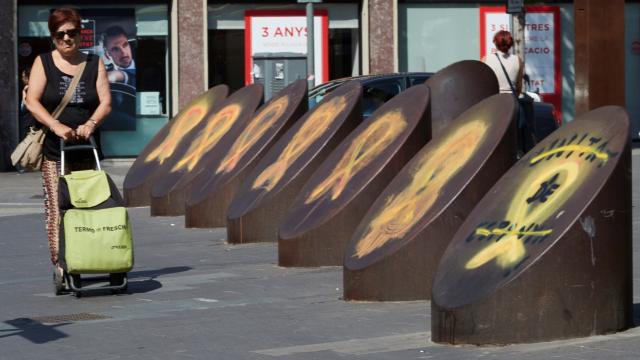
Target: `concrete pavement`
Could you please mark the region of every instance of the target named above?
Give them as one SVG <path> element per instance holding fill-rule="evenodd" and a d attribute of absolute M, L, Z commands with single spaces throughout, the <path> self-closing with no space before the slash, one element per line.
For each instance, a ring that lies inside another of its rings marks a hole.
<path fill-rule="evenodd" d="M 130 209 L 135 239 L 136 265 L 130 276 L 130 293 L 116 296 L 104 294 L 77 299 L 70 296 L 54 296 L 52 292 L 51 273 L 42 215 L 42 195 L 39 173 L 0 173 L 0 359 L 363 359 L 539 359 L 560 358 L 589 359 L 640 359 L 640 327 L 616 334 L 561 341 L 500 347 L 452 346 L 435 344 L 430 341 L 430 304 L 426 301 L 380 303 L 372 302 L 346 302 L 341 300 L 342 274 L 340 267 L 325 267 L 313 269 L 286 269 L 278 267 L 276 244 L 252 244 L 231 246 L 225 243 L 226 229 L 196 230 L 183 228 L 183 217 L 150 218 L 148 208 Z M 640 203 L 640 148 L 633 152 L 634 260 L 639 259 L 640 219 L 637 210 Z M 118 184 L 122 183 L 131 161 L 106 161 L 104 166 Z M 634 296 L 636 323 L 640 323 L 640 268 L 634 263 Z"/>

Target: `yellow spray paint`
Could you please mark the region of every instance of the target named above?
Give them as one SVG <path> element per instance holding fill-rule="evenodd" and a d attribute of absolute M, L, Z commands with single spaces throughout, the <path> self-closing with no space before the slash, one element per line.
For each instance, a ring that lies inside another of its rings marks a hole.
<path fill-rule="evenodd" d="M 238 163 L 245 154 L 266 132 L 280 118 L 287 108 L 289 101 L 289 96 L 283 96 L 270 104 L 257 115 L 251 121 L 239 137 L 216 170 L 216 174 L 223 172 L 226 173 L 231 171 L 236 167 Z"/>
<path fill-rule="evenodd" d="M 495 259 L 497 265 L 504 269 L 517 265 L 526 255 L 526 250 L 523 240 L 525 236 L 544 236 L 552 233 L 552 229 L 537 229 L 533 231 L 523 231 L 521 227 L 533 224 L 542 224 L 562 207 L 575 191 L 594 169 L 589 162 L 576 157 L 553 159 L 539 165 L 531 170 L 518 189 L 509 206 L 505 219 L 514 225 L 508 229 L 497 229 L 489 230 L 482 228 L 476 229 L 476 234 L 483 235 L 502 235 L 499 241 L 494 242 L 485 247 L 469 260 L 465 265 L 465 269 L 475 269 Z M 540 185 L 557 175 L 558 188 L 543 202 L 527 202 L 531 197 L 539 191 Z M 557 152 L 552 150 L 539 156 L 543 158 Z M 536 156 L 531 162 L 539 161 Z"/>
<path fill-rule="evenodd" d="M 144 162 L 150 162 L 156 160 L 161 164 L 173 154 L 178 145 L 185 135 L 200 123 L 208 110 L 206 106 L 202 105 L 196 105 L 186 111 L 173 121 L 175 122 L 171 127 L 169 133 L 161 143 L 145 158 Z"/>
<path fill-rule="evenodd" d="M 326 101 L 322 102 L 313 112 L 282 152 L 276 161 L 265 169 L 256 179 L 252 185 L 252 189 L 256 189 L 261 188 L 267 191 L 272 190 L 280 181 L 291 164 L 293 164 L 302 154 L 330 129 L 331 123 L 335 120 L 335 116 L 343 111 L 347 105 L 347 100 L 345 96 L 338 96 Z"/>
<path fill-rule="evenodd" d="M 560 153 L 571 152 L 591 154 L 592 155 L 606 163 L 609 158 L 609 154 L 603 151 L 599 151 L 591 146 L 587 145 L 572 144 L 570 145 L 566 145 L 555 148 L 540 154 L 531 159 L 530 163 L 535 164 L 545 158 L 549 156 L 554 155 Z"/>
<path fill-rule="evenodd" d="M 195 140 L 189 148 L 186 154 L 170 171 L 175 172 L 185 168 L 190 172 L 196 166 L 204 154 L 216 145 L 222 136 L 225 135 L 236 121 L 242 109 L 239 104 L 231 104 L 226 106 L 214 115 L 214 118 L 209 121 L 204 129 Z"/>
<path fill-rule="evenodd" d="M 408 125 L 404 116 L 398 109 L 390 111 L 375 121 L 358 136 L 353 141 L 343 155 L 333 170 L 309 195 L 305 201 L 306 205 L 318 199 L 325 194 L 330 193 L 330 199 L 334 200 L 339 197 L 350 180 L 354 176 L 361 170 L 369 164 L 393 142 L 404 130 Z"/>
<path fill-rule="evenodd" d="M 389 198 L 379 212 L 370 222 L 366 232 L 357 243 L 353 257 L 361 258 L 371 253 L 393 239 L 403 238 L 412 228 L 427 212 L 433 205 L 440 195 L 442 189 L 447 183 L 471 158 L 480 146 L 485 138 L 489 127 L 487 123 L 481 120 L 474 120 L 461 126 L 441 143 L 434 151 L 423 153 L 421 158 L 415 166 L 416 171 L 412 176 L 410 183 L 398 193 Z"/>

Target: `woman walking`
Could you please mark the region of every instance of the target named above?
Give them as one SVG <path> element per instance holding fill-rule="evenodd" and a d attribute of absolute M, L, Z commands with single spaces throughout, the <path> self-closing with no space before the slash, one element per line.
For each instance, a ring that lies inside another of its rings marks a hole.
<path fill-rule="evenodd" d="M 105 67 L 98 56 L 85 54 L 79 51 L 81 23 L 81 18 L 76 10 L 68 8 L 61 8 L 53 11 L 48 20 L 48 26 L 55 49 L 48 53 L 42 54 L 35 59 L 30 75 L 26 103 L 28 109 L 39 123 L 48 129 L 43 146 L 42 176 L 45 201 L 45 222 L 51 259 L 57 275 L 62 277 L 62 270 L 58 263 L 58 232 L 59 220 L 58 197 L 58 178 L 60 174 L 60 139 L 73 142 L 87 140 L 93 135 L 99 138 L 96 132 L 99 126 L 111 110 L 111 97 Z M 62 101 L 74 78 L 80 74 L 67 105 L 56 119 L 51 114 Z M 95 166 L 87 157 L 77 156 L 68 158 L 71 170 L 80 169 Z"/>

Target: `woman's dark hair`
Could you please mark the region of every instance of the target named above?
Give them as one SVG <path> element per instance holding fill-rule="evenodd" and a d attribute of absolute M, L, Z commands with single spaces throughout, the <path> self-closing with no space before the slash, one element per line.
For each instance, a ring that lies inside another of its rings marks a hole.
<path fill-rule="evenodd" d="M 51 37 L 53 37 L 58 28 L 64 24 L 68 22 L 73 23 L 76 28 L 79 29 L 81 28 L 81 18 L 78 12 L 71 8 L 60 8 L 53 11 L 50 15 L 48 21 L 48 27 Z"/>
<path fill-rule="evenodd" d="M 498 50 L 506 54 L 513 45 L 513 40 L 512 36 L 510 32 L 505 30 L 501 30 L 494 35 L 493 42 Z"/>

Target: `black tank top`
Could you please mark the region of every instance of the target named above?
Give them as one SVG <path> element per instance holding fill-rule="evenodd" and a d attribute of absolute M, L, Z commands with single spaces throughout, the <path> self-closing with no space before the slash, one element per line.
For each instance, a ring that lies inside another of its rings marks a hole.
<path fill-rule="evenodd" d="M 99 99 L 96 86 L 98 71 L 99 60 L 97 56 L 91 54 L 87 55 L 87 63 L 84 71 L 68 104 L 58 118 L 61 123 L 75 129 L 87 121 L 99 105 Z M 61 101 L 73 78 L 73 74 L 66 74 L 55 66 L 51 52 L 40 55 L 45 72 L 47 83 L 40 101 L 48 112 L 52 113 Z M 48 131 L 43 146 L 43 155 L 50 160 L 60 160 L 60 138 L 52 131 Z M 83 154 L 69 154 L 69 161 L 84 161 L 92 158 L 92 154 L 83 151 Z M 99 142 L 100 136 L 96 128 L 94 138 Z"/>

